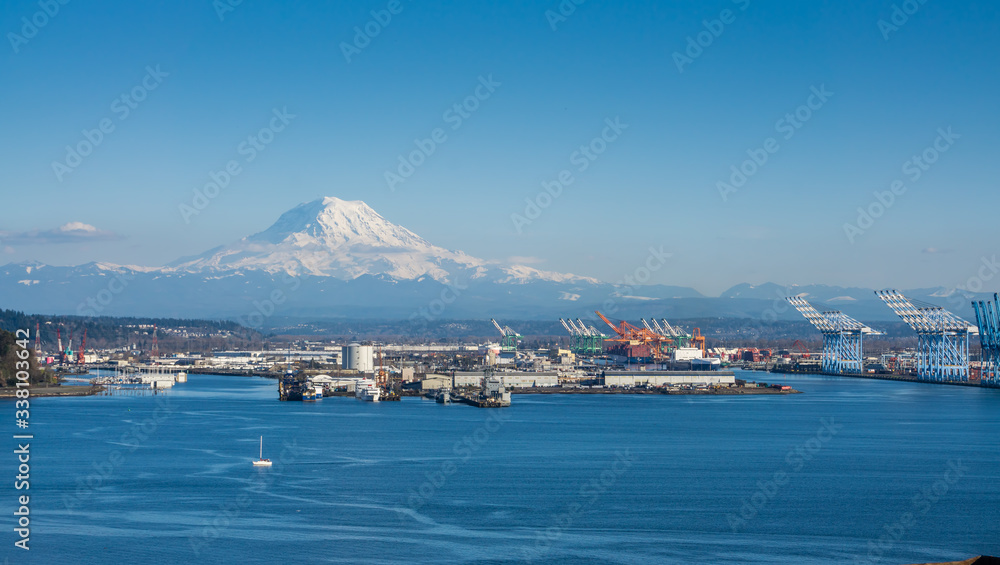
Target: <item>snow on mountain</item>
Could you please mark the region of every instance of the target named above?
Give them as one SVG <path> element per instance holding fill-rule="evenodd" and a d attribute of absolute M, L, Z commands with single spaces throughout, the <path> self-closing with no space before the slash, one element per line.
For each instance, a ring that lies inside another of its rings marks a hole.
<path fill-rule="evenodd" d="M 383 275 L 400 280 L 412 280 L 427 276 L 441 283 L 459 280 L 491 279 L 495 282 L 521 284 L 534 281 L 599 283 L 596 279 L 543 271 L 522 265 L 502 266 L 455 251 L 433 245 L 406 228 L 391 223 L 362 201 L 345 201 L 331 196 L 300 205 L 286 212 L 268 229 L 229 245 L 220 246 L 199 256 L 182 259 L 168 266 L 173 271 L 195 273 L 218 271 L 259 270 L 267 272 L 332 277 L 343 280 L 353 280 L 365 275 Z"/>

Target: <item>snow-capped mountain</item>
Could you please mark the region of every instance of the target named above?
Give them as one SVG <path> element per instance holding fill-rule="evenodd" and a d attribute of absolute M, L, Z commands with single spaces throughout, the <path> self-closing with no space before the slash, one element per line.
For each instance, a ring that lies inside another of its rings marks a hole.
<path fill-rule="evenodd" d="M 344 201 L 333 196 L 301 204 L 282 214 L 270 228 L 229 245 L 218 247 L 196 257 L 184 258 L 168 266 L 172 271 L 192 273 L 215 271 L 253 270 L 299 276 L 333 277 L 342 280 L 353 280 L 364 275 L 382 275 L 399 280 L 412 280 L 427 277 L 439 282 L 486 279 L 496 282 L 528 282 L 538 280 L 554 282 L 586 282 L 597 284 L 598 280 L 569 274 L 548 272 L 521 265 L 500 265 L 431 244 L 408 229 L 388 221 L 362 201 Z"/>
<path fill-rule="evenodd" d="M 434 245 L 409 230 L 385 219 L 363 202 L 326 198 L 299 205 L 280 216 L 272 226 L 258 233 L 161 268 L 94 263 L 62 268 L 29 261 L 0 267 L 0 306 L 34 313 L 234 319 L 257 328 L 273 327 L 278 321 L 339 318 L 402 319 L 420 323 L 444 319 L 557 319 L 561 317 L 595 319 L 594 309 L 618 319 L 722 317 L 760 318 L 772 316 L 787 320 L 801 320 L 801 316 L 783 300 L 788 295 L 801 295 L 821 309 L 839 309 L 861 320 L 896 320 L 896 316 L 868 289 L 813 285 L 741 284 L 726 291 L 719 297 L 705 297 L 692 288 L 659 285 L 617 286 L 586 277 L 488 261 Z M 942 305 L 967 319 L 974 319 L 968 295 L 941 288 L 904 291 L 908 297 Z"/>

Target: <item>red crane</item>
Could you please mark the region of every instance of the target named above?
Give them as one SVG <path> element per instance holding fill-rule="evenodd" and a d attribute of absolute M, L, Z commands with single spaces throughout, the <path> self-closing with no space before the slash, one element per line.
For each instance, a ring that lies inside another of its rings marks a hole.
<path fill-rule="evenodd" d="M 76 356 L 78 364 L 85 364 L 85 350 L 86 344 L 87 330 L 85 327 L 84 333 L 79 350 L 77 352 L 77 356 Z"/>
<path fill-rule="evenodd" d="M 810 354 L 809 354 L 800 340 L 796 340 L 793 344 L 793 349 L 797 349 L 801 354 L 803 358 L 810 358 Z"/>

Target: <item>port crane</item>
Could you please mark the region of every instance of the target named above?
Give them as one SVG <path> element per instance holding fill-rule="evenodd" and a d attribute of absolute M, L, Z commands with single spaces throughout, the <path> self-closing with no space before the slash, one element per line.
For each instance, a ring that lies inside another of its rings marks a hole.
<path fill-rule="evenodd" d="M 822 360 L 822 369 L 825 373 L 848 374 L 859 374 L 863 372 L 863 335 L 883 335 L 879 332 L 839 311 L 828 311 L 821 313 L 806 300 L 798 296 L 785 298 L 795 308 L 822 333 L 824 341 Z"/>
<path fill-rule="evenodd" d="M 701 329 L 696 327 L 692 329 L 691 341 L 695 346 L 701 350 L 703 359 L 706 355 L 706 351 L 705 338 L 701 333 Z"/>
<path fill-rule="evenodd" d="M 77 352 L 76 358 L 77 364 L 85 364 L 85 351 L 87 334 L 87 330 L 85 327 L 83 336 L 79 350 Z"/>
<path fill-rule="evenodd" d="M 382 389 L 381 399 L 385 401 L 401 401 L 401 377 L 398 373 L 394 374 L 384 368 L 383 359 L 382 346 L 379 342 L 377 349 L 378 369 L 376 379 L 376 385 Z"/>
<path fill-rule="evenodd" d="M 657 362 L 665 357 L 665 347 L 673 343 L 672 339 L 662 335 L 645 327 L 641 328 L 633 325 L 623 320 L 617 326 L 613 323 L 599 311 L 594 312 L 619 336 L 606 339 L 618 344 L 615 348 L 619 354 L 630 357 L 649 357 Z"/>
<path fill-rule="evenodd" d="M 591 355 L 600 354 L 603 349 L 603 341 L 606 336 L 597 331 L 593 326 L 587 326 L 579 317 L 576 322 L 571 319 L 565 319 L 560 318 L 560 322 L 572 338 L 572 343 L 571 348 L 576 354 Z"/>
<path fill-rule="evenodd" d="M 501 334 L 501 352 L 512 352 L 516 351 L 519 339 L 523 337 L 508 326 L 501 326 L 495 319 L 491 318 L 491 321 L 496 328 Z"/>
<path fill-rule="evenodd" d="M 979 374 L 983 385 L 995 387 L 1000 387 L 1000 296 L 995 292 L 993 301 L 984 301 L 972 302 L 975 310 L 980 337 L 981 349 L 981 366 Z"/>
<path fill-rule="evenodd" d="M 969 335 L 979 333 L 979 328 L 939 306 L 923 303 L 919 307 L 896 290 L 886 289 L 875 292 L 878 297 L 918 334 L 917 375 L 919 379 L 939 382 L 950 381 L 967 382 L 969 378 Z"/>

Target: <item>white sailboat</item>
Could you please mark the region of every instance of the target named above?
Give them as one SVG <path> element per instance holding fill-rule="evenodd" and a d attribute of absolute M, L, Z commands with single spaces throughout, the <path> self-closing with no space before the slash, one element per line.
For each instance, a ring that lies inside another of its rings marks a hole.
<path fill-rule="evenodd" d="M 253 462 L 253 466 L 270 467 L 273 463 L 268 459 L 262 459 L 262 437 L 261 435 L 260 442 L 260 452 L 259 459 Z"/>

